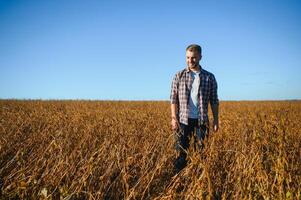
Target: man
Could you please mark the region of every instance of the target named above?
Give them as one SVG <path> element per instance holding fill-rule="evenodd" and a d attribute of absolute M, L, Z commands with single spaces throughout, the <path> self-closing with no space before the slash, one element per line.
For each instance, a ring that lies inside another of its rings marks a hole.
<path fill-rule="evenodd" d="M 176 134 L 177 143 L 176 148 L 179 154 L 174 164 L 175 170 L 178 172 L 186 166 L 187 162 L 186 158 L 187 154 L 186 152 L 189 147 L 189 141 L 190 137 L 195 136 L 201 143 L 208 132 L 209 123 L 208 112 L 208 104 L 210 103 L 213 116 L 213 128 L 214 132 L 217 132 L 219 127 L 218 116 L 218 110 L 219 102 L 217 92 L 217 83 L 213 74 L 203 69 L 199 62 L 202 57 L 202 50 L 200 46 L 193 43 L 186 48 L 186 59 L 187 67 L 183 70 L 177 73 L 176 74 L 172 82 L 171 93 L 171 125 Z"/>

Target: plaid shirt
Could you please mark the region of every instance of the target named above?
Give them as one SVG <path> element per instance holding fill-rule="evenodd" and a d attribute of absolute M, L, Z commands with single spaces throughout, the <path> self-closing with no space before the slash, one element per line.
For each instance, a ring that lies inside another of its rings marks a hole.
<path fill-rule="evenodd" d="M 193 80 L 191 75 L 191 71 L 187 68 L 178 72 L 175 76 L 172 82 L 170 99 L 172 104 L 177 104 L 178 110 L 178 116 L 180 123 L 188 125 L 189 102 L 190 92 L 192 85 Z M 208 111 L 208 103 L 210 102 L 211 106 L 215 104 L 219 104 L 217 93 L 217 83 L 213 74 L 201 68 L 200 79 L 200 88 L 198 96 L 199 104 L 199 124 L 209 124 Z"/>

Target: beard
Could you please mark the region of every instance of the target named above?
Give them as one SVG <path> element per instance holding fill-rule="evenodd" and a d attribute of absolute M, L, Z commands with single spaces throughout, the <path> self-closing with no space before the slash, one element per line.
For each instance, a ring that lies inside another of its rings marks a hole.
<path fill-rule="evenodd" d="M 188 64 L 188 66 L 190 69 L 194 69 L 198 67 L 198 64 L 196 63 L 190 63 L 192 64 Z"/>

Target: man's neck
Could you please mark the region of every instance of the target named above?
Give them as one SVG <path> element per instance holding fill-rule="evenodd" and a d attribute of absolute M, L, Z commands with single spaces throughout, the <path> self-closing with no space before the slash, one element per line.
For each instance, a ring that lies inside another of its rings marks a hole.
<path fill-rule="evenodd" d="M 190 69 L 191 71 L 196 72 L 200 72 L 201 68 L 201 66 L 199 65 L 195 67 Z"/>

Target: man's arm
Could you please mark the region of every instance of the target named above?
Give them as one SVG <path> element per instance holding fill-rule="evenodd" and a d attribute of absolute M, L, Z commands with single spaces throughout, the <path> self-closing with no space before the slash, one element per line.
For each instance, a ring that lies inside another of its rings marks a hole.
<path fill-rule="evenodd" d="M 171 92 L 170 98 L 171 100 L 171 122 L 172 130 L 176 131 L 179 127 L 179 125 L 178 118 L 179 120 L 178 111 L 178 106 L 179 102 L 178 97 L 178 79 L 177 74 L 172 81 Z"/>
<path fill-rule="evenodd" d="M 178 108 L 177 104 L 173 103 L 171 105 L 171 118 L 172 118 L 171 120 L 172 130 L 177 130 L 179 128 L 178 113 Z"/>
<path fill-rule="evenodd" d="M 172 118 L 176 118 L 177 119 L 178 118 L 178 114 L 177 110 L 178 108 L 177 104 L 173 103 L 171 105 L 171 116 Z"/>
<path fill-rule="evenodd" d="M 213 104 L 212 106 L 211 104 L 211 108 L 213 115 L 213 128 L 215 132 L 217 132 L 219 127 L 219 121 L 218 116 L 219 104 Z"/>
<path fill-rule="evenodd" d="M 210 99 L 210 103 L 213 116 L 213 128 L 214 132 L 217 132 L 219 128 L 219 102 L 217 92 L 217 83 L 215 78 L 213 74 L 211 82 Z"/>

